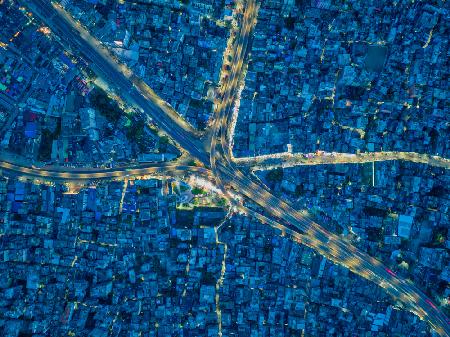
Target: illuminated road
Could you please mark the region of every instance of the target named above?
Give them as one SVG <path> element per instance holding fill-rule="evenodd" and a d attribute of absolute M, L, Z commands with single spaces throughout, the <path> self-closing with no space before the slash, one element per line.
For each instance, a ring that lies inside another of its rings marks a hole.
<path fill-rule="evenodd" d="M 162 108 L 161 103 L 157 101 L 145 90 L 135 88 L 141 84 L 125 76 L 93 43 L 90 36 L 80 36 L 68 20 L 44 0 L 23 0 L 24 3 L 31 3 L 37 6 L 31 6 L 60 38 L 74 50 L 80 52 L 86 57 L 96 73 L 110 85 L 114 86 L 123 99 L 134 104 L 147 114 L 182 147 L 206 166 L 210 165 L 219 185 L 226 192 L 232 188 L 236 194 L 247 197 L 261 206 L 267 214 L 261 215 L 270 218 L 271 223 L 277 223 L 303 243 L 337 263 L 345 266 L 354 272 L 385 288 L 388 293 L 397 298 L 408 308 L 427 320 L 440 335 L 450 335 L 450 330 L 447 318 L 439 310 L 432 307 L 428 298 L 411 284 L 393 275 L 378 261 L 341 238 L 325 230 L 311 219 L 307 211 L 297 211 L 287 203 L 274 196 L 250 175 L 241 172 L 232 160 L 231 149 L 227 136 L 232 116 L 232 108 L 237 86 L 246 54 L 248 41 L 257 12 L 257 7 L 254 0 L 248 0 L 240 33 L 237 39 L 237 45 L 232 66 L 232 73 L 226 86 L 222 104 L 215 114 L 210 155 L 206 150 L 203 144 Z M 173 173 L 181 172 L 184 168 L 174 169 Z M 164 171 L 168 168 L 157 168 Z"/>
<path fill-rule="evenodd" d="M 212 175 L 210 170 L 201 167 L 182 165 L 175 165 L 170 163 L 164 164 L 159 164 L 130 168 L 92 169 L 73 169 L 56 167 L 54 168 L 34 168 L 23 166 L 23 165 L 0 161 L 0 169 L 12 172 L 15 174 L 35 178 L 39 178 L 52 181 L 90 181 L 110 179 L 127 179 L 125 178 L 153 175 L 157 175 L 175 177 L 190 175 L 196 175 L 204 177 L 208 179 L 212 179 Z"/>
<path fill-rule="evenodd" d="M 301 165 L 343 164 L 348 164 L 365 163 L 377 161 L 389 161 L 400 160 L 426 164 L 432 166 L 450 169 L 450 160 L 446 158 L 411 152 L 369 152 L 356 154 L 328 152 L 310 153 L 306 154 L 298 153 L 292 154 L 287 152 L 283 153 L 253 157 L 233 158 L 233 161 L 241 167 L 248 167 L 252 170 L 263 170 L 274 169 L 280 167 L 286 168 Z"/>

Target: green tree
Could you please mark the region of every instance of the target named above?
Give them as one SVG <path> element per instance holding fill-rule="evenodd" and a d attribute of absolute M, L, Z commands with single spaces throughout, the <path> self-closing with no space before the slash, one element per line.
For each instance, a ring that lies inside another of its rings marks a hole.
<path fill-rule="evenodd" d="M 276 168 L 276 169 L 271 171 L 267 173 L 266 178 L 268 182 L 273 183 L 279 182 L 283 179 L 284 173 L 283 175 L 283 170 L 280 168 Z"/>
<path fill-rule="evenodd" d="M 117 123 L 122 116 L 123 112 L 120 108 L 117 103 L 112 100 L 102 88 L 96 87 L 91 92 L 89 97 L 93 107 L 109 121 L 113 123 Z"/>

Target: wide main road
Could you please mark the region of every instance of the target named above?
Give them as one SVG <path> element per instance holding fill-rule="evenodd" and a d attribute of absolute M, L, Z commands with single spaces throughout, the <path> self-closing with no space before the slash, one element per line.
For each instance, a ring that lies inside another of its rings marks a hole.
<path fill-rule="evenodd" d="M 252 200 L 258 204 L 274 219 L 296 233 L 301 232 L 305 237 L 305 243 L 322 254 L 328 257 L 337 263 L 348 267 L 353 271 L 382 286 L 393 296 L 400 299 L 406 306 L 430 322 L 434 329 L 442 335 L 450 335 L 450 328 L 446 317 L 437 309 L 430 305 L 431 301 L 423 294 L 416 290 L 414 286 L 392 274 L 377 260 L 362 252 L 341 238 L 325 230 L 311 219 L 306 211 L 302 212 L 297 211 L 288 204 L 273 195 L 250 177 L 239 170 L 230 158 L 230 147 L 226 140 L 227 126 L 229 124 L 231 107 L 228 103 L 232 101 L 233 93 L 233 84 L 227 96 L 226 108 L 222 109 L 214 129 L 212 160 L 214 164 L 214 174 L 229 186 L 233 187 L 238 193 Z M 127 101 L 131 101 L 145 113 L 149 115 L 159 126 L 187 151 L 207 166 L 210 164 L 210 157 L 202 143 L 193 137 L 191 133 L 183 127 L 181 123 L 167 114 L 163 106 L 164 102 L 159 102 L 140 87 L 139 82 L 133 81 L 133 77 L 124 75 L 113 61 L 93 42 L 89 36 L 81 35 L 68 19 L 53 7 L 49 1 L 41 0 L 23 0 L 23 3 L 29 5 L 34 12 L 39 14 L 43 21 L 73 50 L 84 54 L 94 71 L 109 84 L 114 86 L 121 97 Z M 238 48 L 246 47 L 246 39 L 243 34 Z M 237 75 L 242 67 L 234 67 L 236 73 L 232 81 L 237 81 Z M 236 57 L 234 62 L 241 63 L 243 58 Z M 217 146 L 216 138 L 220 139 L 221 146 Z M 254 5 L 254 0 L 248 2 Z"/>
<path fill-rule="evenodd" d="M 191 174 L 201 176 L 207 179 L 213 179 L 212 174 L 210 170 L 202 167 L 183 165 L 178 165 L 171 163 L 156 163 L 153 165 L 143 165 L 130 168 L 126 167 L 108 168 L 101 168 L 83 169 L 56 167 L 45 167 L 41 168 L 31 167 L 5 161 L 0 161 L 0 169 L 11 172 L 15 174 L 39 179 L 55 181 L 86 181 L 110 179 L 124 179 L 130 177 L 153 175 L 161 175 L 173 177 L 178 177 Z"/>
<path fill-rule="evenodd" d="M 249 39 L 255 23 L 258 9 L 255 0 L 247 0 L 240 27 L 235 44 L 235 50 L 232 61 L 231 73 L 225 87 L 223 97 L 217 105 L 214 117 L 214 123 L 212 129 L 212 134 L 210 150 L 210 158 L 211 166 L 214 172 L 216 166 L 216 161 L 224 159 L 231 165 L 231 146 L 228 142 L 230 132 L 229 127 L 232 123 L 233 108 L 244 64 L 244 60 L 249 50 L 247 50 Z"/>

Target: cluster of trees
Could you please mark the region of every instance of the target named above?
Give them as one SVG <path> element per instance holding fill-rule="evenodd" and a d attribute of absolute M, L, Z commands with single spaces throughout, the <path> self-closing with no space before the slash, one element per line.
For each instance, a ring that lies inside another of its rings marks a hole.
<path fill-rule="evenodd" d="M 90 101 L 93 107 L 94 108 L 111 123 L 117 124 L 124 114 L 124 112 L 116 102 L 108 96 L 108 95 L 103 89 L 96 87 L 90 92 Z M 130 125 L 125 130 L 126 137 L 137 145 L 140 151 L 144 152 L 152 145 L 153 138 L 150 137 L 145 133 L 146 123 L 142 118 L 137 118 L 132 120 Z M 160 142 L 164 148 L 168 142 L 168 139 L 161 137 Z M 151 128 L 150 131 L 154 132 Z"/>
<path fill-rule="evenodd" d="M 52 144 L 54 140 L 59 138 L 61 131 L 61 123 L 59 119 L 56 129 L 52 131 L 48 129 L 43 129 L 41 135 L 41 143 L 40 141 L 38 160 L 43 161 L 47 161 L 51 159 Z"/>
<path fill-rule="evenodd" d="M 193 195 L 201 195 L 206 194 L 206 190 L 205 192 L 204 190 L 200 188 L 194 187 L 191 191 Z"/>
<path fill-rule="evenodd" d="M 283 172 L 282 168 L 277 168 L 273 170 L 272 170 L 267 173 L 266 178 L 268 182 L 274 184 L 282 181 L 284 175 Z"/>
<path fill-rule="evenodd" d="M 140 119 L 132 123 L 126 130 L 126 137 L 131 141 L 135 142 L 137 145 L 140 151 L 145 152 L 148 147 L 152 145 L 152 138 L 148 137 L 148 136 L 145 131 L 146 124 L 145 123 L 142 119 Z"/>
<path fill-rule="evenodd" d="M 118 104 L 110 98 L 108 96 L 106 92 L 100 88 L 96 87 L 90 93 L 90 101 L 95 109 L 99 111 L 99 113 L 103 115 L 107 120 L 115 124 L 119 121 L 123 113 Z"/>

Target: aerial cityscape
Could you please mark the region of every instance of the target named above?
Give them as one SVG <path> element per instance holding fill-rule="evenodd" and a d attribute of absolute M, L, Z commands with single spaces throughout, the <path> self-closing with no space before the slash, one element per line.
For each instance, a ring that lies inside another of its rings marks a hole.
<path fill-rule="evenodd" d="M 450 336 L 450 5 L 443 0 L 0 0 L 0 337 L 87 336 L 168 337 L 232 336 L 253 337 L 315 336 L 381 337 Z"/>

